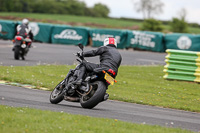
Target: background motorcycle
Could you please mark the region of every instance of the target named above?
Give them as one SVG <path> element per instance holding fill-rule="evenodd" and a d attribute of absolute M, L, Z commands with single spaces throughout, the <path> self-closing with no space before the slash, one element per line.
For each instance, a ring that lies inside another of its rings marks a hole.
<path fill-rule="evenodd" d="M 22 37 L 23 36 L 15 36 L 14 41 L 13 39 L 14 47 L 13 49 L 14 53 L 14 58 L 17 60 L 19 60 L 20 56 L 23 60 L 25 59 L 24 56 L 28 53 L 29 49 L 30 46 L 29 46 L 31 43 L 31 39 Z"/>
<path fill-rule="evenodd" d="M 108 85 L 111 84 L 113 85 L 116 80 L 111 76 L 109 74 L 106 69 L 95 69 L 94 72 L 88 73 L 87 71 L 84 76 L 83 81 L 81 85 L 76 85 L 76 80 L 79 75 L 81 65 L 87 61 L 79 54 L 75 54 L 80 58 L 76 60 L 80 62 L 79 63 L 76 67 L 75 69 L 69 71 L 65 79 L 60 82 L 54 89 L 51 93 L 50 96 L 50 101 L 52 104 L 56 104 L 62 101 L 63 100 L 74 102 L 80 102 L 80 103 L 83 108 L 87 108 L 91 109 L 101 102 L 105 100 L 109 97 L 103 97 L 105 96 Z M 79 48 L 83 51 L 83 45 L 79 44 Z"/>

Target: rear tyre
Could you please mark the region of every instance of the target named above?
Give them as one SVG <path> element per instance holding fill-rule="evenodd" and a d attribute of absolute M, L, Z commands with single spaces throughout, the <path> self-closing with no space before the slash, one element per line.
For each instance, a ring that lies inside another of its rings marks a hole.
<path fill-rule="evenodd" d="M 20 55 L 23 61 L 24 59 L 25 61 L 25 57 L 24 57 L 26 54 L 26 49 L 22 49 L 21 53 L 20 54 Z"/>
<path fill-rule="evenodd" d="M 20 51 L 19 47 L 15 47 L 14 50 L 14 58 L 17 60 L 19 60 L 20 55 Z"/>
<path fill-rule="evenodd" d="M 81 97 L 80 102 L 81 106 L 84 108 L 92 109 L 93 108 L 98 104 L 103 101 L 105 93 L 106 93 L 106 88 L 105 84 L 101 81 L 97 81 L 93 83 L 89 86 L 92 87 L 92 91 L 89 91 L 91 92 L 87 95 Z"/>
<path fill-rule="evenodd" d="M 56 104 L 60 102 L 64 99 L 63 89 L 65 88 L 65 80 L 64 80 L 60 82 L 54 89 L 51 93 L 50 97 L 50 101 L 52 104 Z"/>

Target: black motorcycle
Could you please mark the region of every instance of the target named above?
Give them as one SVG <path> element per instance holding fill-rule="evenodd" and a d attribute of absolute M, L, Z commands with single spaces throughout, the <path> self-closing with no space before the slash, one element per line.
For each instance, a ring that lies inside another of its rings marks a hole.
<path fill-rule="evenodd" d="M 22 60 L 26 59 L 23 57 L 26 56 L 28 52 L 30 47 L 31 39 L 27 38 L 25 38 L 22 36 L 15 36 L 14 40 L 13 41 L 14 45 L 13 49 L 14 53 L 14 57 L 16 60 L 20 60 L 19 59 L 21 56 Z"/>
<path fill-rule="evenodd" d="M 76 54 L 77 58 L 77 60 L 79 63 L 76 67 L 75 69 L 69 71 L 65 79 L 60 82 L 54 89 L 51 93 L 50 96 L 50 101 L 52 104 L 56 104 L 62 101 L 63 100 L 74 102 L 80 102 L 81 106 L 84 108 L 92 109 L 93 108 L 98 104 L 103 101 L 107 100 L 107 95 L 106 91 L 108 87 L 109 84 L 113 85 L 115 81 L 116 82 L 117 82 L 109 73 L 107 69 L 101 68 L 95 69 L 94 72 L 86 72 L 86 74 L 85 74 L 82 82 L 81 85 L 77 85 L 76 82 L 77 77 L 78 77 L 81 65 L 86 61 L 80 54 Z M 83 45 L 79 44 L 79 48 L 83 51 Z"/>

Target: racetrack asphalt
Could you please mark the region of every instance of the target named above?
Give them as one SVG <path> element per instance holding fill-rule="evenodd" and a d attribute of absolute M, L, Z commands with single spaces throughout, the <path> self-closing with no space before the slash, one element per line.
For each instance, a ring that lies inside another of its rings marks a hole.
<path fill-rule="evenodd" d="M 76 61 L 76 56 L 73 54 L 81 50 L 76 46 L 72 45 L 64 45 L 40 43 L 33 43 L 32 47 L 26 57 L 25 56 L 26 60 L 25 61 L 19 60 L 14 60 L 14 54 L 12 50 L 13 45 L 11 41 L 8 41 L 0 40 L 0 65 L 4 65 L 7 66 L 11 65 L 16 66 L 20 66 L 41 65 L 49 64 L 64 65 L 73 65 Z M 130 50 L 119 50 L 122 56 L 122 65 L 163 65 L 165 64 L 164 60 L 165 60 L 166 53 L 162 53 L 145 51 L 133 51 L 133 49 L 128 49 Z M 90 58 L 85 58 L 89 61 L 95 63 L 99 63 L 99 57 L 94 57 Z M 92 47 L 88 46 L 83 49 L 86 51 L 94 49 L 96 49 Z"/>
<path fill-rule="evenodd" d="M 194 131 L 200 131 L 200 114 L 198 113 L 177 110 L 136 104 L 110 100 L 101 103 L 94 108 L 90 110 L 81 108 L 80 103 L 75 103 L 63 101 L 60 104 L 54 105 L 49 102 L 49 98 L 50 92 L 48 91 L 37 90 L 20 87 L 5 85 L 0 85 L 0 104 L 5 105 L 17 107 L 26 107 L 35 108 L 43 110 L 62 111 L 69 113 L 76 114 L 86 115 L 96 117 L 100 117 L 116 119 L 130 122 L 135 123 L 166 126 L 169 127 L 177 127 Z M 73 54 L 80 50 L 78 47 L 70 45 L 69 46 L 61 45 L 57 45 L 42 43 L 34 43 L 28 54 L 25 61 L 19 60 L 14 60 L 14 55 L 12 51 L 12 46 L 11 41 L 0 40 L 0 65 L 7 66 L 18 66 L 41 65 L 49 64 L 64 65 L 71 65 L 75 63 L 76 58 Z M 123 50 L 119 50 L 122 55 L 123 60 L 121 65 L 165 65 L 164 60 L 167 53 L 160 53 L 144 51 Z M 99 57 L 88 59 L 88 60 L 95 63 L 98 63 Z M 95 48 L 90 47 L 86 47 L 85 50 L 90 50 Z"/>

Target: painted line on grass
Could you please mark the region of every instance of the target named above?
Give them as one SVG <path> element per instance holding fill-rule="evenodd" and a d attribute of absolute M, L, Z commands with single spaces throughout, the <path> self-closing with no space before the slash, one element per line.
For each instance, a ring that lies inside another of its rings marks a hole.
<path fill-rule="evenodd" d="M 13 82 L 6 81 L 2 80 L 0 80 L 0 84 L 3 85 L 9 85 L 22 87 L 30 89 L 35 89 L 46 90 L 50 90 L 50 89 L 42 87 L 38 87 L 28 84 L 24 84 Z"/>

